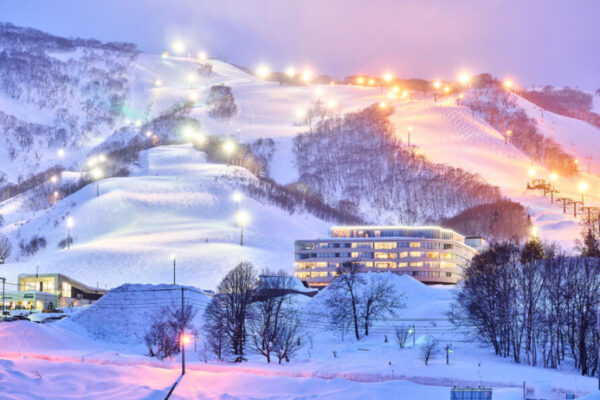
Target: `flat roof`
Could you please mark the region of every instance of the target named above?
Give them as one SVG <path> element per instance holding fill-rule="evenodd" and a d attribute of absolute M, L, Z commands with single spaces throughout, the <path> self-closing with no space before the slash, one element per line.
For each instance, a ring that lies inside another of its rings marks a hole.
<path fill-rule="evenodd" d="M 358 226 L 334 226 L 330 228 L 330 230 L 339 229 L 356 229 L 361 230 L 374 229 L 378 229 L 401 230 L 399 229 L 416 230 L 427 229 L 438 230 L 452 233 L 456 234 L 460 236 L 465 236 L 451 229 L 445 228 L 438 226 L 432 226 L 428 225 L 422 226 L 415 226 L 393 225 L 382 226 L 378 225 L 368 225 L 362 226 Z"/>
<path fill-rule="evenodd" d="M 36 278 L 61 277 L 65 279 L 90 291 L 97 292 L 102 292 L 106 293 L 108 289 L 95 288 L 82 283 L 63 274 L 59 273 L 45 273 L 43 274 L 19 274 L 18 279 Z"/>

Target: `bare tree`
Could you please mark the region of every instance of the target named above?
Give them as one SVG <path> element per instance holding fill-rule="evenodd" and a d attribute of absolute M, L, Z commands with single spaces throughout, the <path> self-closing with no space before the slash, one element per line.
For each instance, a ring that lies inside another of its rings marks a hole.
<path fill-rule="evenodd" d="M 147 345 L 149 356 L 163 359 L 179 353 L 179 339 L 184 329 L 194 333 L 196 328 L 192 325 L 192 321 L 198 311 L 192 304 L 187 303 L 182 306 L 174 305 L 164 307 L 157 312 L 153 318 L 151 324 L 144 337 L 145 344 Z"/>
<path fill-rule="evenodd" d="M 384 320 L 388 316 L 396 317 L 396 310 L 406 307 L 403 301 L 403 294 L 397 294 L 393 285 L 387 280 L 387 276 L 371 274 L 369 281 L 361 297 L 360 304 L 360 315 L 364 329 L 364 333 L 367 337 L 369 333 L 369 328 L 374 321 L 379 320 Z"/>
<path fill-rule="evenodd" d="M 298 313 L 290 310 L 286 312 L 285 316 L 279 324 L 278 331 L 274 341 L 273 349 L 277 356 L 279 365 L 284 358 L 288 362 L 294 356 L 296 352 L 302 345 L 300 337 L 301 327 L 301 321 Z"/>
<path fill-rule="evenodd" d="M 222 297 L 218 296 L 214 296 L 204 312 L 204 323 L 202 327 L 206 338 L 205 343 L 208 349 L 216 356 L 218 360 L 222 360 L 227 350 L 230 345 L 227 334 L 227 317 L 225 311 Z"/>
<path fill-rule="evenodd" d="M 255 297 L 256 302 L 253 303 L 251 316 L 249 319 L 249 329 L 253 347 L 257 352 L 265 357 L 268 363 L 271 361 L 271 353 L 274 349 L 274 345 L 286 321 L 289 317 L 288 309 L 290 306 L 290 290 L 293 284 L 293 279 L 283 271 L 275 274 L 265 270 L 261 275 Z"/>
<path fill-rule="evenodd" d="M 0 234 L 0 264 L 5 264 L 6 260 L 10 255 L 11 254 L 12 246 L 9 239 L 5 236 Z"/>
<path fill-rule="evenodd" d="M 240 362 L 245 360 L 243 356 L 246 342 L 246 320 L 248 316 L 250 305 L 252 301 L 253 293 L 257 283 L 257 278 L 254 266 L 248 262 L 241 262 L 223 278 L 218 287 L 218 296 L 221 296 L 226 326 L 225 330 L 227 334 L 233 353 L 236 357 L 235 361 Z"/>
<path fill-rule="evenodd" d="M 420 348 L 420 357 L 422 361 L 424 361 L 425 365 L 428 365 L 429 361 L 440 355 L 440 351 L 437 340 L 431 339 L 424 344 Z"/>
<path fill-rule="evenodd" d="M 404 348 L 406 347 L 406 343 L 409 335 L 409 327 L 405 325 L 401 325 L 403 326 L 399 326 L 395 327 L 395 334 L 396 340 L 400 348 Z"/>
<path fill-rule="evenodd" d="M 359 329 L 360 319 L 360 314 L 359 305 L 360 299 L 359 286 L 364 283 L 364 278 L 360 273 L 360 265 L 355 261 L 349 261 L 342 264 L 338 269 L 338 275 L 334 281 L 330 284 L 328 289 L 330 294 L 326 301 L 326 303 L 331 310 L 331 319 L 334 324 L 340 326 L 343 330 L 352 325 L 357 341 L 360 339 Z"/>

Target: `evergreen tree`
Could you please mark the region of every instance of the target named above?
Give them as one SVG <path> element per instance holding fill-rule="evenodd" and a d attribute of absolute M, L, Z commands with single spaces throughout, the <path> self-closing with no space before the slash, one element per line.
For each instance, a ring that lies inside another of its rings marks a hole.
<path fill-rule="evenodd" d="M 537 260 L 543 259 L 545 258 L 543 245 L 538 236 L 536 235 L 531 238 L 524 246 L 521 252 L 521 256 L 520 260 L 522 264 L 528 263 Z"/>
<path fill-rule="evenodd" d="M 592 228 L 590 227 L 585 234 L 583 244 L 581 248 L 581 252 L 582 256 L 587 257 L 600 257 L 600 245 Z"/>

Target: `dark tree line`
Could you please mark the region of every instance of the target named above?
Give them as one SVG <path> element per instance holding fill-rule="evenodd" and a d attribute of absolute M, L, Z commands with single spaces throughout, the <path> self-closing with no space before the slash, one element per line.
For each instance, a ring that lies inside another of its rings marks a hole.
<path fill-rule="evenodd" d="M 450 218 L 445 218 L 440 221 L 440 225 L 447 227 L 467 235 L 475 235 L 485 237 L 488 241 L 495 242 L 503 242 L 508 241 L 519 243 L 529 234 L 531 226 L 528 214 L 524 206 L 519 203 L 508 200 L 503 200 L 492 203 L 479 205 L 468 209 Z"/>
<path fill-rule="evenodd" d="M 600 297 L 600 259 L 596 257 L 568 256 L 560 253 L 552 247 L 543 245 L 539 240 L 534 238 L 520 248 L 512 244 L 497 244 L 475 257 L 466 272 L 464 284 L 459 293 L 451 316 L 456 324 L 463 324 L 474 328 L 477 338 L 491 345 L 498 356 L 510 357 L 516 362 L 555 368 L 568 359 L 572 360 L 576 368 L 584 375 L 597 374 L 598 348 L 597 310 Z"/>
<path fill-rule="evenodd" d="M 353 207 L 358 214 L 358 205 L 368 205 L 371 209 L 369 214 L 377 215 L 378 219 L 390 223 L 413 224 L 419 222 L 436 222 L 441 218 L 451 216 L 470 207 L 500 200 L 501 196 L 498 188 L 488 184 L 479 176 L 460 169 L 433 163 L 402 144 L 395 132 L 389 117 L 393 111 L 391 107 L 383 109 L 375 105 L 362 111 L 323 119 L 317 123 L 312 132 L 297 135 L 294 141 L 294 149 L 301 182 L 322 196 L 326 204 L 334 205 L 342 202 Z"/>
<path fill-rule="evenodd" d="M 504 90 L 495 86 L 487 86 L 481 89 L 472 91 L 463 103 L 489 123 L 493 127 L 501 132 L 512 130 L 510 142 L 531 158 L 566 177 L 573 176 L 578 172 L 574 157 L 566 152 L 555 140 L 542 134 L 539 130 L 536 120 L 528 116 L 524 109 L 519 107 L 515 99 Z"/>

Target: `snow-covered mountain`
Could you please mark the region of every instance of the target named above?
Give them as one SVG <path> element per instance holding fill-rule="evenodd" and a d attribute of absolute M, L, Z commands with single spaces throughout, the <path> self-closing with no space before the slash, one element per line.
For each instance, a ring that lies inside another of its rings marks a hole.
<path fill-rule="evenodd" d="M 16 195 L 1 191 L 0 215 L 5 219 L 0 231 L 12 241 L 14 250 L 3 268 L 12 282 L 18 273 L 58 270 L 88 283 L 112 286 L 125 282 L 167 283 L 171 278 L 171 253 L 176 253 L 180 281 L 209 289 L 240 259 L 248 259 L 265 268 L 292 270 L 294 239 L 327 235 L 328 222 L 307 213 L 291 215 L 276 205 L 248 198 L 243 202 L 253 217 L 247 228 L 247 246 L 239 247 L 239 229 L 234 227 L 232 193 L 242 181 L 257 179 L 245 169 L 208 162 L 204 154 L 183 143 L 194 141 L 185 126 L 194 126 L 194 135 L 219 136 L 250 144 L 260 139 L 272 139 L 274 146 L 268 158 L 270 177 L 281 185 L 296 183 L 300 179 L 294 137 L 313 128 L 306 125 L 304 115 L 320 100 L 336 118 L 383 101 L 395 109 L 390 119 L 398 139 L 405 143 L 408 127 L 416 153 L 431 162 L 478 174 L 485 183 L 499 187 L 502 195 L 526 205 L 543 238 L 571 247 L 580 230 L 579 219 L 562 213 L 562 208 L 537 193 L 525 190 L 529 169 L 534 166 L 538 177 L 548 178 L 549 168 L 532 162 L 530 155 L 506 140 L 504 134 L 466 106 L 458 105 L 459 91 L 435 100 L 429 92 L 417 92 L 411 97 L 389 98 L 388 89 L 345 84 L 290 85 L 261 80 L 242 69 L 218 60 L 139 53 L 133 45 L 62 38 L 6 24 L 0 26 L 0 188 L 12 187 L 55 165 L 63 182 L 76 183 L 89 172 L 87 165 L 90 155 L 136 143 L 149 143 L 156 133 L 159 146 L 141 153 L 138 161 L 126 166 L 131 175 L 99 180 L 100 196 L 96 197 L 96 184 L 90 184 L 49 206 L 32 200 L 38 193 L 30 189 Z M 508 95 L 537 124 L 539 132 L 559 144 L 564 151 L 580 161 L 578 174 L 555 182 L 562 195 L 579 198 L 577 184 L 584 179 L 590 186 L 585 203 L 600 205 L 598 164 L 593 158 L 600 149 L 600 129 L 586 122 L 546 111 L 514 93 Z M 223 85 L 231 88 L 237 110 L 231 117 L 214 118 L 207 103 L 212 86 Z M 359 204 L 363 219 L 380 223 L 406 221 L 395 209 L 374 211 L 373 205 Z M 66 237 L 65 216 L 74 216 L 74 247 L 68 251 L 57 246 Z M 29 257 L 18 246 L 36 237 L 44 237 L 47 246 Z M 338 193 L 327 200 L 334 207 L 344 198 Z M 461 209 L 444 209 L 440 214 L 450 216 Z M 468 99 L 475 89 L 461 93 Z M 50 184 L 44 193 L 51 195 L 53 188 Z M 586 157 L 591 157 L 588 175 Z"/>

